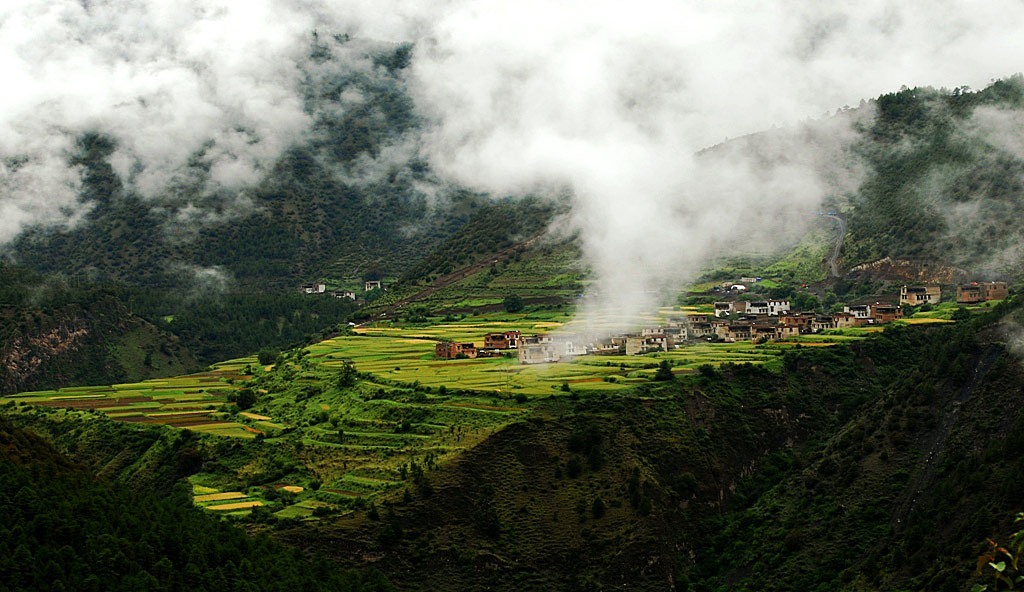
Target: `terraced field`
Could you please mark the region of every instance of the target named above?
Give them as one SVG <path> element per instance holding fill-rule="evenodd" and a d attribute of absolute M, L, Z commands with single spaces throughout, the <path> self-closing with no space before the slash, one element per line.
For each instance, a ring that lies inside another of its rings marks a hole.
<path fill-rule="evenodd" d="M 363 375 L 372 375 L 380 384 L 369 386 L 374 389 L 404 385 L 450 390 L 464 397 L 458 401 L 430 402 L 431 413 L 437 414 L 439 427 L 467 420 L 465 414 L 508 413 L 485 401 L 465 400 L 467 394 L 489 397 L 532 396 L 613 391 L 649 381 L 659 361 L 668 359 L 677 373 L 689 373 L 706 364 L 775 362 L 783 349 L 797 345 L 827 345 L 860 338 L 877 328 L 853 329 L 830 335 L 803 336 L 789 342 L 758 345 L 748 342 L 728 343 L 697 343 L 673 351 L 640 356 L 581 356 L 565 363 L 520 365 L 513 352 L 507 357 L 439 361 L 433 354 L 437 340 L 472 341 L 481 346 L 485 333 L 518 330 L 525 334 L 593 330 L 622 323 L 619 318 L 574 319 L 563 312 L 499 313 L 461 318 L 457 321 L 409 325 L 382 323 L 356 330 L 356 334 L 326 340 L 304 348 L 304 359 L 329 373 L 351 361 Z M 168 425 L 217 435 L 238 437 L 275 436 L 317 410 L 278 408 L 265 414 L 249 412 L 234 413 L 228 397 L 256 376 L 274 375 L 274 368 L 257 366 L 255 358 L 242 358 L 218 364 L 206 372 L 179 377 L 108 386 L 89 386 L 23 393 L 1 398 L 0 403 L 13 400 L 47 406 L 98 410 L 119 421 Z M 386 450 L 405 445 L 414 436 L 374 435 L 353 429 L 343 443 L 320 438 L 314 429 L 310 436 L 324 444 L 351 450 Z M 698 309 L 663 308 L 643 321 L 651 326 L 670 316 L 706 311 Z M 296 382 L 316 385 L 323 377 L 315 374 Z M 909 322 L 944 322 L 941 318 L 926 317 Z M 459 417 L 448 417 L 445 408 L 456 411 Z"/>
<path fill-rule="evenodd" d="M 170 378 L 105 386 L 91 386 L 71 387 L 56 390 L 21 393 L 0 398 L 0 404 L 10 401 L 17 401 L 52 407 L 99 410 L 115 420 L 137 423 L 160 424 L 218 435 L 251 438 L 256 432 L 236 420 L 224 410 L 229 394 L 239 389 L 250 377 L 242 373 L 245 367 L 255 363 L 255 358 L 242 358 L 217 364 L 206 372 Z"/>
<path fill-rule="evenodd" d="M 660 360 L 669 359 L 677 373 L 691 372 L 706 364 L 714 366 L 726 363 L 774 363 L 784 349 L 796 346 L 824 346 L 862 338 L 876 328 L 852 331 L 846 334 L 802 336 L 788 341 L 763 344 L 748 342 L 724 343 L 695 343 L 672 351 L 639 356 L 588 355 L 553 364 L 523 365 L 514 357 L 453 360 L 439 360 L 434 357 L 434 345 L 439 340 L 472 342 L 481 347 L 485 333 L 519 330 L 525 335 L 537 333 L 598 331 L 623 324 L 624 318 L 573 319 L 561 313 L 512 314 L 470 316 L 454 322 L 417 325 L 380 324 L 358 329 L 355 335 L 338 337 L 308 347 L 309 357 L 328 367 L 336 368 L 350 361 L 360 371 L 394 382 L 499 394 L 548 395 L 562 391 L 565 383 L 573 392 L 612 391 L 650 381 Z M 642 322 L 654 326 L 668 317 L 708 311 L 695 307 L 685 309 L 664 308 L 647 316 Z"/>

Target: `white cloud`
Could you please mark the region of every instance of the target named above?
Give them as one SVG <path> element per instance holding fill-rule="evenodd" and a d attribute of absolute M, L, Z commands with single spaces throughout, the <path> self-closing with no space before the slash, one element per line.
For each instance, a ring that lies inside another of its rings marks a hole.
<path fill-rule="evenodd" d="M 769 3 L 637 1 L 625 9 L 620 2 L 557 2 L 494 0 L 459 4 L 417 46 L 411 87 L 420 106 L 437 124 L 425 138 L 436 169 L 476 188 L 502 193 L 521 193 L 543 187 L 569 188 L 574 198 L 574 219 L 598 281 L 597 311 L 634 317 L 657 300 L 650 290 L 677 288 L 709 255 L 735 244 L 772 246 L 798 229 L 801 215 L 813 211 L 825 196 L 857 186 L 857 166 L 842 171 L 824 157 L 840 155 L 851 133 L 842 124 L 812 138 L 791 123 L 907 85 L 983 86 L 989 78 L 1009 75 L 1024 61 L 1024 4 L 1006 1 L 983 4 L 869 2 L 851 6 L 806 2 Z M 696 151 L 725 139 L 777 125 L 791 126 L 774 141 L 782 144 L 695 159 Z"/>
<path fill-rule="evenodd" d="M 705 257 L 738 241 L 775 243 L 792 228 L 793 213 L 813 208 L 824 195 L 856 185 L 857 169 L 826 167 L 843 148 L 848 132 L 839 124 L 830 133 L 810 136 L 794 122 L 907 85 L 984 86 L 990 79 L 1014 73 L 1024 61 L 1024 5 L 1014 0 L 979 3 L 874 0 L 850 5 L 815 2 L 659 1 L 483 1 L 259 0 L 243 3 L 226 0 L 8 0 L 0 10 L 0 67 L 7 92 L 0 94 L 0 159 L 8 163 L 0 171 L 0 243 L 31 223 L 65 224 L 83 213 L 75 198 L 78 174 L 64 165 L 78 133 L 92 129 L 115 137 L 118 150 L 108 159 L 133 190 L 156 199 L 173 183 L 195 182 L 182 167 L 198 152 L 211 169 L 203 190 L 231 200 L 262 175 L 289 145 L 305 137 L 310 125 L 300 90 L 305 76 L 371 75 L 373 66 L 360 42 L 331 47 L 337 62 L 326 67 L 308 60 L 312 33 L 350 34 L 354 39 L 416 43 L 410 80 L 417 105 L 432 121 L 422 149 L 442 176 L 500 194 L 572 192 L 577 225 L 603 294 L 622 294 L 601 306 L 631 312 L 651 304 L 648 287 L 675 288 Z M 788 130 L 754 151 L 693 156 L 700 148 L 776 125 Z M 411 153 L 406 138 L 383 150 L 380 162 L 359 161 L 351 173 L 357 179 Z M 337 108 L 357 107 L 364 97 L 349 88 Z M 204 216 L 188 207 L 180 214 L 191 221 Z"/>

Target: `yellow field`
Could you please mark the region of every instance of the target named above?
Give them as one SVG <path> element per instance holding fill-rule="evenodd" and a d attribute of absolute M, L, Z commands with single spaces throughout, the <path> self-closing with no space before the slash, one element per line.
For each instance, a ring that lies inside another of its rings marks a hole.
<path fill-rule="evenodd" d="M 902 323 L 903 322 L 910 325 L 931 324 L 936 324 L 951 323 L 955 321 L 939 318 L 915 317 L 913 318 L 903 319 Z"/>
<path fill-rule="evenodd" d="M 261 421 L 269 421 L 273 418 L 266 416 L 248 412 L 240 412 L 239 415 L 251 419 Z"/>
<path fill-rule="evenodd" d="M 255 507 L 264 506 L 263 502 L 258 500 L 217 505 L 213 506 L 209 506 L 205 507 L 206 510 L 217 511 L 226 511 L 246 509 L 250 509 Z"/>
<path fill-rule="evenodd" d="M 211 494 L 198 495 L 194 497 L 194 502 L 200 503 L 205 502 L 219 501 L 237 499 L 248 497 L 244 493 L 235 491 L 236 492 L 209 493 Z"/>

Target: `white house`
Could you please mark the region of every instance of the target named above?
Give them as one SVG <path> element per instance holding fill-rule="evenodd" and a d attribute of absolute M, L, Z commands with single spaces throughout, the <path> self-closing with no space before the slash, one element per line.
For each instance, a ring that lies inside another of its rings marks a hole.
<path fill-rule="evenodd" d="M 871 309 L 871 305 L 853 305 L 851 306 L 844 306 L 844 312 L 852 314 L 857 319 L 865 319 L 872 318 Z"/>
<path fill-rule="evenodd" d="M 769 310 L 767 314 L 770 316 L 777 316 L 789 312 L 791 308 L 790 301 L 786 300 L 769 300 L 767 302 Z"/>

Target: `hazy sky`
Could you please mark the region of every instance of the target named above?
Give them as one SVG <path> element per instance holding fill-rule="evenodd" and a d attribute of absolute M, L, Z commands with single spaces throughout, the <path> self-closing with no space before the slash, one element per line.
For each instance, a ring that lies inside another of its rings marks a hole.
<path fill-rule="evenodd" d="M 467 2 L 280 0 L 7 0 L 0 8 L 0 71 L 6 79 L 0 98 L 0 243 L 9 241 L 28 223 L 69 224 L 83 213 L 76 197 L 80 174 L 66 164 L 78 133 L 98 130 L 118 140 L 111 162 L 132 190 L 156 200 L 200 148 L 211 170 L 205 189 L 246 205 L 244 195 L 289 144 L 302 141 L 312 124 L 298 93 L 313 31 L 347 33 L 356 38 L 417 44 L 407 86 L 429 124 L 420 147 L 441 175 L 496 194 L 570 192 L 576 205 L 573 223 L 580 231 L 603 294 L 631 285 L 676 284 L 694 271 L 695 262 L 717 249 L 784 208 L 811 208 L 829 189 L 820 179 L 821 154 L 840 154 L 846 133 L 839 127 L 805 145 L 797 133 L 779 141 L 792 158 L 776 170 L 765 170 L 736 154 L 708 165 L 693 162 L 693 152 L 729 137 L 799 121 L 907 85 L 980 86 L 1023 69 L 1024 3 L 1016 0 L 827 3 L 795 0 L 783 2 L 549 1 L 498 0 Z M 651 304 L 643 295 L 629 294 L 604 305 L 631 309 Z"/>

